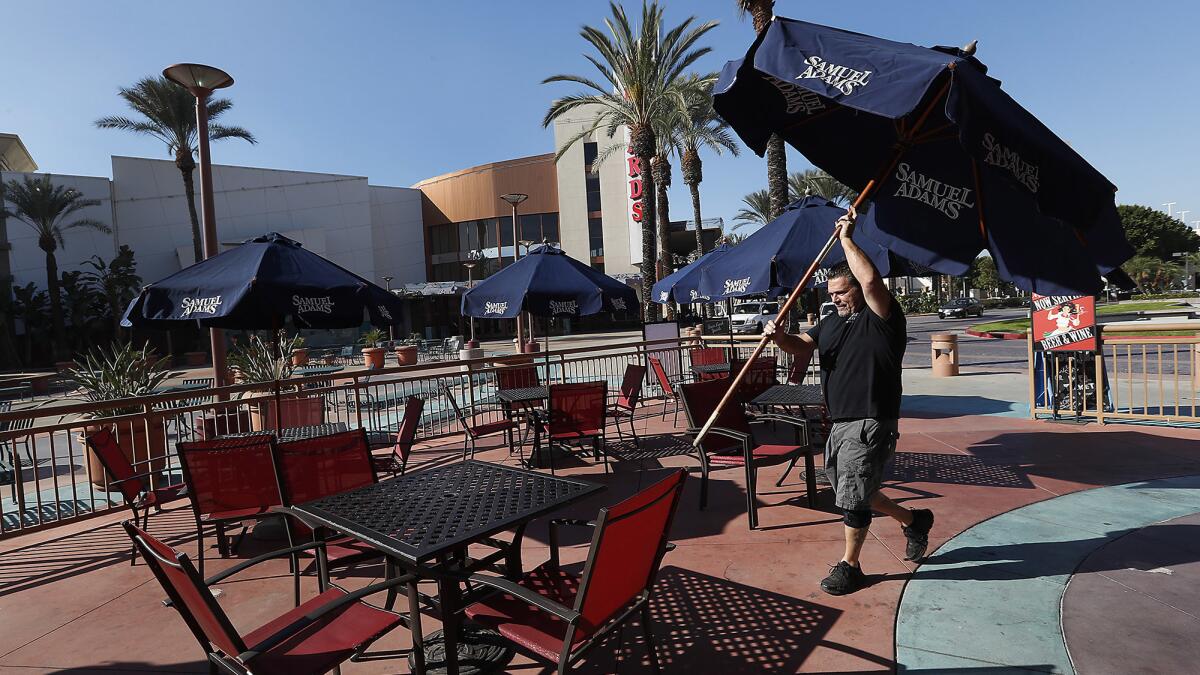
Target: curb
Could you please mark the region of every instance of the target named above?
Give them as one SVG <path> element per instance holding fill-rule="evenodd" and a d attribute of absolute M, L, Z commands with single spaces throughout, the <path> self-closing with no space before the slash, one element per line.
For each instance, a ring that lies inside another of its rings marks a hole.
<path fill-rule="evenodd" d="M 1027 333 L 1019 333 L 992 331 L 993 332 L 983 332 L 966 329 L 965 334 L 976 337 L 985 338 L 1011 340 L 1026 340 Z"/>

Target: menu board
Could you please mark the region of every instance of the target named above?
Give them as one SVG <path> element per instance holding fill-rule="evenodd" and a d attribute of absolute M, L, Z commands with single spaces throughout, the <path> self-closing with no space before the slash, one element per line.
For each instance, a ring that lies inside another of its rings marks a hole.
<path fill-rule="evenodd" d="M 1095 298 L 1091 296 L 1044 296 L 1032 294 L 1032 334 L 1035 349 L 1042 351 L 1093 351 L 1097 350 L 1095 307 Z"/>

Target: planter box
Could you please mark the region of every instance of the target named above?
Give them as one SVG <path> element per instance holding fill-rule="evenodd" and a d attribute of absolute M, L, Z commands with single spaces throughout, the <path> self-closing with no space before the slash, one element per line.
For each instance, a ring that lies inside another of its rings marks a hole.
<path fill-rule="evenodd" d="M 309 362 L 309 350 L 306 348 L 296 348 L 291 353 L 291 364 L 296 367 L 307 365 Z"/>
<path fill-rule="evenodd" d="M 383 368 L 386 355 L 386 350 L 379 347 L 365 347 L 362 351 L 364 366 L 369 369 L 378 369 Z"/>
<path fill-rule="evenodd" d="M 141 420 L 129 420 L 105 423 L 101 421 L 85 427 L 83 432 L 90 434 L 106 428 L 112 431 L 116 437 L 118 445 L 137 473 L 150 472 L 160 472 L 165 468 L 167 447 L 165 432 L 165 421 L 161 418 L 151 418 L 148 425 Z M 105 471 L 102 465 L 89 448 L 86 455 L 92 484 L 101 488 L 113 479 Z M 147 425 L 150 431 L 147 436 Z M 148 463 L 137 464 L 149 460 Z"/>
<path fill-rule="evenodd" d="M 416 346 L 402 346 L 395 349 L 398 365 L 415 365 L 418 361 L 418 350 Z"/>
<path fill-rule="evenodd" d="M 285 428 L 323 424 L 325 420 L 325 402 L 323 397 L 317 396 L 310 396 L 298 398 L 286 398 L 280 400 L 280 423 Z M 251 415 L 251 427 L 253 431 L 276 430 L 275 401 L 269 400 L 254 405 L 255 410 Z"/>
<path fill-rule="evenodd" d="M 195 367 L 202 366 L 206 364 L 208 360 L 208 353 L 203 351 L 194 351 L 184 353 L 184 366 Z"/>

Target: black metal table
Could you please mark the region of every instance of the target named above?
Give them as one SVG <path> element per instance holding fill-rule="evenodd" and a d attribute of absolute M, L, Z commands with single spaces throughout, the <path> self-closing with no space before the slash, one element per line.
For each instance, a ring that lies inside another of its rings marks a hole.
<path fill-rule="evenodd" d="M 293 376 L 303 377 L 332 374 L 344 370 L 344 366 L 325 365 L 323 366 L 303 366 L 296 368 L 293 372 Z"/>
<path fill-rule="evenodd" d="M 279 441 L 290 441 L 306 439 L 348 431 L 347 423 L 343 422 L 335 422 L 295 427 L 287 427 L 276 433 L 276 429 L 224 434 L 219 438 L 231 438 L 261 435 L 276 435 Z"/>
<path fill-rule="evenodd" d="M 825 401 L 822 387 L 817 385 L 775 384 L 750 401 L 750 405 L 763 407 L 770 406 L 811 406 L 824 405 Z"/>
<path fill-rule="evenodd" d="M 501 554 L 505 559 L 505 572 L 512 577 L 520 574 L 520 548 L 524 527 L 532 520 L 602 490 L 604 486 L 582 480 L 558 477 L 475 460 L 468 461 L 427 469 L 292 507 L 306 518 L 368 543 L 396 560 L 401 566 L 437 579 L 444 634 L 447 672 L 458 673 L 458 611 L 463 605 L 457 579 L 435 573 L 438 568 L 459 573 L 475 570 Z M 470 564 L 466 558 L 466 546 L 507 530 L 517 531 L 512 543 L 500 553 Z M 425 648 L 426 640 L 414 626 L 414 651 Z M 423 658 L 415 664 L 423 668 Z"/>
<path fill-rule="evenodd" d="M 527 387 L 503 389 L 497 390 L 496 396 L 503 404 L 523 403 L 537 401 L 545 401 L 549 396 L 549 386 L 535 386 L 533 387 Z"/>
<path fill-rule="evenodd" d="M 725 363 L 691 365 L 691 370 L 698 375 L 710 375 L 729 374 L 731 366 L 728 362 Z"/>

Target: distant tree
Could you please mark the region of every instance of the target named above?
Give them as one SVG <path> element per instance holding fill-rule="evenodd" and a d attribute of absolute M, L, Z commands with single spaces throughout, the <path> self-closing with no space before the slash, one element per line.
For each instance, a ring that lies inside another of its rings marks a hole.
<path fill-rule="evenodd" d="M 1173 253 L 1180 252 L 1191 253 L 1200 249 L 1200 236 L 1183 222 L 1169 216 L 1161 211 L 1140 205 L 1119 205 L 1117 209 L 1128 240 L 1139 256 L 1149 256 L 1163 260 L 1171 260 Z"/>
<path fill-rule="evenodd" d="M 1180 265 L 1151 256 L 1138 255 L 1126 262 L 1122 267 L 1138 286 L 1143 293 L 1155 293 L 1169 290 L 1172 284 L 1183 276 L 1183 270 Z"/>
<path fill-rule="evenodd" d="M 823 170 L 817 169 L 811 169 L 801 172 L 794 172 L 788 177 L 789 199 L 793 202 L 802 198 L 807 195 L 818 196 L 847 208 L 857 198 L 858 193 Z"/>
<path fill-rule="evenodd" d="M 59 247 L 65 247 L 65 232 L 76 229 L 89 229 L 109 233 L 112 228 L 96 219 L 75 217 L 80 210 L 101 204 L 99 200 L 86 198 L 77 190 L 52 183 L 49 174 L 38 177 L 25 175 L 22 181 L 12 180 L 5 187 L 5 199 L 16 208 L 5 211 L 7 216 L 22 221 L 36 233 L 39 248 L 44 251 L 53 334 L 53 351 L 56 359 L 65 358 L 68 346 L 65 331 L 60 289 L 60 278 L 55 252 Z"/>
<path fill-rule="evenodd" d="M 65 271 L 61 273 L 60 284 L 61 299 L 66 322 L 72 326 L 66 343 L 72 352 L 78 352 L 87 345 L 95 315 L 97 295 L 83 277 L 83 271 Z"/>
<path fill-rule="evenodd" d="M 162 76 L 144 78 L 131 87 L 118 89 L 118 95 L 139 117 L 110 116 L 99 119 L 94 123 L 98 128 L 119 129 L 154 137 L 165 144 L 182 176 L 192 229 L 195 261 L 203 260 L 200 226 L 195 205 L 195 194 L 192 174 L 196 167 L 195 158 L 197 138 L 196 115 L 196 99 L 186 89 Z M 252 144 L 256 143 L 255 137 L 244 128 L 213 123 L 233 106 L 229 99 L 209 98 L 207 104 L 209 139 L 214 140 L 229 138 L 239 138 Z"/>
<path fill-rule="evenodd" d="M 733 218 L 737 224 L 733 226 L 734 230 L 749 224 L 765 225 L 772 220 L 771 199 L 769 191 L 764 189 L 750 193 L 743 197 L 743 206 Z"/>
<path fill-rule="evenodd" d="M 788 191 L 785 146 L 782 137 L 778 134 L 772 134 L 766 147 L 766 158 L 768 170 L 768 192 L 770 199 L 770 207 L 767 212 L 770 220 L 782 213 L 788 201 Z M 737 0 L 736 5 L 740 14 L 750 16 L 755 34 L 760 36 L 768 27 L 773 17 L 774 0 Z"/>
<path fill-rule="evenodd" d="M 136 264 L 133 251 L 128 245 L 121 245 L 117 254 L 108 264 L 98 254 L 83 263 L 93 269 L 82 273 L 84 278 L 94 292 L 101 305 L 97 314 L 110 322 L 114 339 L 123 339 L 124 332 L 120 325 L 120 320 L 126 307 L 139 291 L 143 281 L 136 271 Z"/>
<path fill-rule="evenodd" d="M 47 322 L 47 314 L 48 296 L 45 291 L 37 289 L 34 283 L 30 282 L 26 286 L 13 286 L 13 307 L 14 315 L 21 320 L 24 325 L 25 349 L 25 364 L 30 366 L 33 362 L 33 346 L 35 342 L 35 336 L 40 337 Z"/>
<path fill-rule="evenodd" d="M 697 250 L 698 256 L 703 254 L 702 228 L 698 225 L 702 222 L 699 187 L 703 179 L 703 168 L 700 152 L 704 148 L 719 155 L 725 149 L 735 156 L 739 155 L 739 149 L 725 122 L 712 109 L 711 89 L 716 75 L 711 74 L 703 77 L 693 76 L 701 86 L 685 90 L 691 94 L 685 97 L 678 113 L 684 118 L 679 128 L 679 142 L 676 149 L 680 158 L 682 179 L 689 187 L 692 199 L 694 221 L 698 224 L 696 230 Z"/>
<path fill-rule="evenodd" d="M 992 297 L 1004 283 L 999 274 L 994 259 L 989 255 L 985 255 L 976 258 L 972 263 L 968 274 L 971 287 L 979 289 L 985 293 L 985 297 Z"/>

